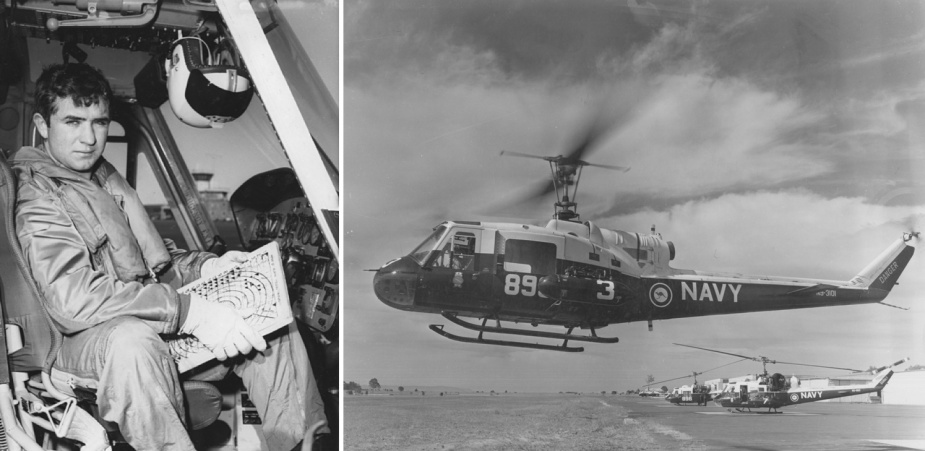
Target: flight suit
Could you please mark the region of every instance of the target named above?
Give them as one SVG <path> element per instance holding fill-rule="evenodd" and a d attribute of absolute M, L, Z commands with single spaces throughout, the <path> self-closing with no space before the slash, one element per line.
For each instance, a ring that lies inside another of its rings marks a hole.
<path fill-rule="evenodd" d="M 194 450 L 184 426 L 183 397 L 176 366 L 161 336 L 177 333 L 189 308 L 190 296 L 177 293 L 177 288 L 199 278 L 201 265 L 214 254 L 179 250 L 162 240 L 147 217 L 138 195 L 104 159 L 90 181 L 52 161 L 43 149 L 24 147 L 12 158 L 18 181 L 16 229 L 28 266 L 45 301 L 50 318 L 63 338 L 51 374 L 59 389 L 68 393 L 74 386 L 95 390 L 101 415 L 105 420 L 117 423 L 122 434 L 135 449 Z M 270 449 L 290 450 L 301 440 L 309 425 L 325 419 L 321 400 L 303 343 L 294 325 L 267 340 L 270 348 L 249 358 L 238 357 L 229 367 L 242 379 L 260 415 Z"/>

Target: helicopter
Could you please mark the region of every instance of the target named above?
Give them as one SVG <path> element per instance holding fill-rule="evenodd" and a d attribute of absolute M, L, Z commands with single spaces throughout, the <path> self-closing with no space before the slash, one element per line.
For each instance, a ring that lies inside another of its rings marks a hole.
<path fill-rule="evenodd" d="M 644 390 L 639 390 L 638 395 L 638 396 L 643 397 L 659 397 L 664 396 L 664 393 L 663 393 L 659 391 L 652 390 L 648 387 Z"/>
<path fill-rule="evenodd" d="M 653 321 L 700 316 L 883 302 L 915 252 L 911 242 L 920 232 L 906 232 L 850 280 L 843 281 L 748 275 L 671 268 L 670 261 L 676 257 L 676 246 L 653 229 L 648 233 L 609 229 L 590 221 L 582 221 L 578 213 L 576 195 L 583 167 L 596 166 L 626 172 L 629 167 L 594 165 L 581 158 L 597 137 L 590 131 L 567 155 L 543 156 L 510 152 L 504 154 L 548 161 L 553 179 L 536 192 L 538 196 L 556 192 L 553 215 L 546 225 L 459 220 L 442 222 L 432 229 L 432 233 L 408 254 L 389 261 L 376 270 L 372 281 L 375 294 L 381 302 L 398 310 L 438 314 L 455 325 L 477 332 L 476 336 L 463 336 L 446 330 L 443 324 L 430 324 L 429 329 L 449 339 L 461 342 L 569 352 L 583 352 L 582 346 L 569 346 L 570 341 L 610 344 L 619 342 L 618 337 L 599 336 L 596 330 L 612 324 L 647 320 L 651 332 Z M 540 343 L 484 337 L 485 333 L 560 340 L 561 344 Z M 505 322 L 566 327 L 566 332 L 527 329 L 501 325 Z M 588 334 L 572 333 L 576 328 L 590 330 Z M 465 321 L 464 316 L 481 322 Z"/>
<path fill-rule="evenodd" d="M 910 358 L 905 358 L 889 365 L 870 370 L 874 378 L 868 383 L 863 384 L 841 385 L 828 388 L 802 387 L 799 379 L 795 376 L 789 379 L 780 373 L 768 374 L 767 364 L 774 363 L 831 369 L 847 370 L 856 373 L 862 373 L 866 371 L 856 369 L 797 363 L 773 360 L 763 356 L 753 357 L 722 351 L 675 343 L 676 345 L 734 356 L 761 362 L 763 369 L 761 374 L 754 377 L 747 377 L 731 381 L 713 399 L 714 403 L 732 412 L 741 413 L 781 413 L 777 409 L 787 406 L 870 393 L 880 392 L 890 380 L 893 374 L 892 368 L 907 362 Z M 752 412 L 751 409 L 762 409 L 767 408 L 766 412 Z"/>
<path fill-rule="evenodd" d="M 693 372 L 694 382 L 690 385 L 683 385 L 673 390 L 664 398 L 668 402 L 677 405 L 696 403 L 697 406 L 706 405 L 712 399 L 713 395 L 708 385 L 699 385 L 696 380 L 696 375 L 701 373 Z"/>
<path fill-rule="evenodd" d="M 665 400 L 670 403 L 677 405 L 695 404 L 698 406 L 706 406 L 708 402 L 712 400 L 715 395 L 721 392 L 723 387 L 714 385 L 698 384 L 697 377 L 706 373 L 745 360 L 741 359 L 734 362 L 729 363 L 703 371 L 694 371 L 689 374 L 652 383 L 654 384 L 660 384 L 690 377 L 694 378 L 690 385 L 683 385 L 672 390 L 665 396 Z"/>
<path fill-rule="evenodd" d="M 47 368 L 49 327 L 41 307 L 30 294 L 31 276 L 13 257 L 19 249 L 11 215 L 16 192 L 7 161 L 17 149 L 42 143 L 33 121 L 32 91 L 42 67 L 55 63 L 87 63 L 101 70 L 112 86 L 109 139 L 104 155 L 139 194 L 158 232 L 184 249 L 223 253 L 228 250 L 253 251 L 273 241 L 279 245 L 293 317 L 310 358 L 333 437 L 338 437 L 339 227 L 338 159 L 339 133 L 336 78 L 323 77 L 317 66 L 320 46 L 312 53 L 302 46 L 328 37 L 293 22 L 295 10 L 281 3 L 231 0 L 124 0 L 105 2 L 66 0 L 0 0 L 0 151 L 3 233 L 0 250 L 9 264 L 0 265 L 0 299 L 6 331 L 0 342 L 0 414 L 3 426 L 0 439 L 14 449 L 73 445 L 75 440 L 89 450 L 121 445 L 118 435 L 108 434 L 89 406 L 50 381 Z M 247 83 L 230 75 L 241 100 L 236 118 L 229 121 L 205 112 L 206 125 L 193 123 L 173 104 L 177 97 L 168 81 L 169 70 L 177 68 L 174 51 L 180 43 L 191 43 L 200 52 L 201 61 L 188 54 L 187 64 L 205 76 L 246 72 Z M 191 422 L 190 435 L 201 448 L 266 449 L 266 443 L 246 391 L 230 382 L 205 390 L 219 399 L 203 422 Z M 232 180 L 237 188 L 226 191 L 210 184 L 212 174 L 216 180 Z M 311 449 L 313 442 L 307 438 L 303 449 Z"/>

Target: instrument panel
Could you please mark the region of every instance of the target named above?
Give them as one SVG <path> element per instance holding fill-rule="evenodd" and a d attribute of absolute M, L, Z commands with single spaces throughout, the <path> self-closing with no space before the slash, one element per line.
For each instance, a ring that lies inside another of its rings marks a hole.
<path fill-rule="evenodd" d="M 332 253 L 323 236 L 318 221 L 323 219 L 315 217 L 309 201 L 303 194 L 295 176 L 289 168 L 282 168 L 256 176 L 244 184 L 231 198 L 231 205 L 242 244 L 246 250 L 252 251 L 271 242 L 278 242 L 293 311 L 294 317 L 322 333 L 330 330 L 336 322 L 339 301 L 338 260 Z"/>

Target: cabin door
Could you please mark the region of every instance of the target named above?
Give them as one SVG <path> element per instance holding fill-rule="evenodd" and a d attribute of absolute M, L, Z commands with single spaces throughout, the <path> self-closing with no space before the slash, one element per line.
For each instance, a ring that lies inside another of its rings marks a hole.
<path fill-rule="evenodd" d="M 564 244 L 562 238 L 556 236 L 504 231 L 499 233 L 495 243 L 496 266 L 495 287 L 493 291 L 501 297 L 501 309 L 508 314 L 522 314 L 534 317 L 547 312 L 552 315 L 550 308 L 553 301 L 540 294 L 538 289 L 540 281 L 544 276 L 558 274 L 558 262 L 563 252 Z"/>

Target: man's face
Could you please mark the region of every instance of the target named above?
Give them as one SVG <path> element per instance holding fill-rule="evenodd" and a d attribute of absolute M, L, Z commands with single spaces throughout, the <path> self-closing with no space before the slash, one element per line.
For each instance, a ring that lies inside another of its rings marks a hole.
<path fill-rule="evenodd" d="M 33 117 L 38 130 L 45 141 L 45 148 L 57 163 L 89 178 L 95 164 L 101 156 L 107 140 L 110 120 L 108 104 L 102 102 L 85 107 L 76 105 L 71 98 L 57 98 L 56 109 L 47 122 L 38 113 Z"/>

